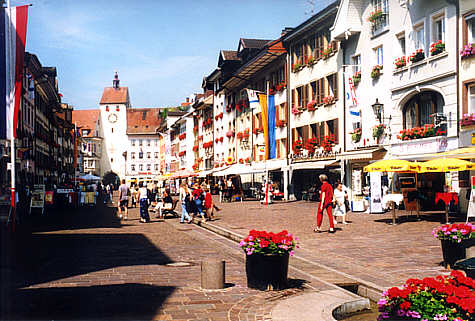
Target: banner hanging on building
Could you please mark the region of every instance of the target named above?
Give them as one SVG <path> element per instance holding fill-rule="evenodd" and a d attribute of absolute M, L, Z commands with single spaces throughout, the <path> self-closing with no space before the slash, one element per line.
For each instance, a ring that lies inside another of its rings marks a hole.
<path fill-rule="evenodd" d="M 16 139 L 16 130 L 22 90 L 22 80 L 24 65 L 24 60 L 27 24 L 28 5 L 8 8 L 0 8 L 0 139 L 11 138 L 11 133 Z"/>
<path fill-rule="evenodd" d="M 268 159 L 275 159 L 276 157 L 276 139 L 275 135 L 276 119 L 276 115 L 275 104 L 274 95 L 269 95 L 268 98 L 268 132 L 269 150 Z"/>
<path fill-rule="evenodd" d="M 265 147 L 265 154 L 264 159 L 266 160 L 268 159 L 269 151 L 269 138 L 268 131 L 267 100 L 267 95 L 263 94 L 259 94 L 259 99 L 261 110 L 261 116 L 263 128 Z"/>
<path fill-rule="evenodd" d="M 251 89 L 246 89 L 248 95 L 249 105 L 250 109 L 255 110 L 255 113 L 257 113 L 261 112 L 260 107 L 258 96 L 256 91 Z"/>

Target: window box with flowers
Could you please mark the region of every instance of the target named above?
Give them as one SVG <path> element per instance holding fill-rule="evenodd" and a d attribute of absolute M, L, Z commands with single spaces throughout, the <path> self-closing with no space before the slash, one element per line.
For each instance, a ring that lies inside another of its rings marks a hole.
<path fill-rule="evenodd" d="M 178 155 L 181 157 L 185 156 L 186 152 L 187 151 L 181 151 L 181 153 L 180 151 Z"/>
<path fill-rule="evenodd" d="M 223 142 L 224 138 L 222 135 L 219 139 L 220 142 Z"/>
<path fill-rule="evenodd" d="M 381 9 L 377 9 L 379 10 L 372 11 L 368 17 L 367 20 L 373 24 L 377 22 L 383 15 L 384 14 L 382 10 Z"/>
<path fill-rule="evenodd" d="M 303 148 L 303 144 L 302 140 L 297 140 L 293 143 L 292 148 L 292 150 L 294 154 L 300 154 Z"/>
<path fill-rule="evenodd" d="M 383 68 L 383 66 L 381 65 L 377 65 L 373 66 L 371 73 L 371 77 L 372 79 L 376 79 L 380 77 L 381 73 L 381 71 Z"/>
<path fill-rule="evenodd" d="M 398 69 L 402 68 L 406 66 L 406 58 L 405 56 L 401 56 L 403 57 L 396 58 L 394 62 L 394 64 L 396 68 L 397 69 Z"/>
<path fill-rule="evenodd" d="M 431 56 L 434 56 L 439 54 L 445 51 L 445 43 L 444 43 L 440 40 L 436 42 L 431 44 L 430 46 L 430 50 Z"/>
<path fill-rule="evenodd" d="M 243 136 L 243 133 L 242 132 L 238 132 L 236 135 L 236 138 L 240 140 L 242 140 Z"/>
<path fill-rule="evenodd" d="M 194 126 L 193 131 L 195 133 L 199 132 L 198 131 L 198 126 L 196 126 L 198 125 Z"/>
<path fill-rule="evenodd" d="M 383 124 L 379 124 L 377 125 L 376 125 L 372 128 L 373 132 L 373 138 L 380 138 L 384 133 L 384 131 L 386 127 L 387 126 Z"/>
<path fill-rule="evenodd" d="M 425 54 L 423 49 L 417 49 L 416 51 L 412 53 L 409 57 L 409 61 L 410 60 L 412 64 L 416 63 L 425 59 Z"/>
<path fill-rule="evenodd" d="M 197 171 L 199 168 L 199 164 L 196 164 L 196 163 L 192 165 L 192 169 L 195 171 Z"/>
<path fill-rule="evenodd" d="M 201 140 L 199 141 L 203 140 L 203 135 L 199 135 L 198 138 L 198 140 Z"/>
<path fill-rule="evenodd" d="M 470 58 L 468 57 L 475 56 L 475 44 L 469 43 L 466 46 L 465 44 L 463 48 L 460 52 L 461 59 Z"/>
<path fill-rule="evenodd" d="M 323 98 L 323 104 L 326 105 L 330 105 L 334 103 L 335 103 L 336 100 L 334 96 L 332 95 L 330 95 Z"/>
<path fill-rule="evenodd" d="M 180 139 L 178 140 L 184 140 L 186 137 L 186 133 L 181 133 L 183 134 L 180 134 L 178 138 Z"/>
<path fill-rule="evenodd" d="M 283 83 L 280 83 L 275 86 L 275 90 L 279 92 L 284 90 L 286 87 L 286 86 L 285 82 L 281 82 Z"/>
<path fill-rule="evenodd" d="M 231 130 L 226 133 L 226 137 L 230 138 L 234 137 L 235 133 L 233 130 Z"/>
<path fill-rule="evenodd" d="M 262 127 L 258 127 L 253 129 L 253 133 L 256 135 L 258 135 L 258 134 L 263 132 L 263 128 Z"/>
<path fill-rule="evenodd" d="M 361 79 L 361 71 L 358 71 L 354 73 L 352 77 L 354 87 L 355 86 L 356 86 L 360 83 Z"/>
<path fill-rule="evenodd" d="M 440 128 L 436 128 L 433 124 L 427 124 L 422 127 L 416 127 L 409 129 L 404 129 L 400 131 L 400 135 L 397 136 L 398 139 L 406 141 L 407 140 L 412 140 L 416 139 L 432 137 L 437 136 L 441 136 L 446 135 L 447 131 Z"/>
<path fill-rule="evenodd" d="M 321 51 L 321 55 L 322 59 L 326 60 L 334 54 L 334 50 L 332 45 L 330 45 L 322 50 Z"/>
<path fill-rule="evenodd" d="M 323 149 L 323 150 L 327 152 L 331 152 L 336 143 L 334 135 L 326 135 L 328 136 L 324 136 L 320 143 L 320 145 Z"/>
<path fill-rule="evenodd" d="M 461 124 L 462 127 L 471 126 L 475 125 L 475 113 L 471 113 L 473 114 L 465 114 L 462 119 Z"/>
<path fill-rule="evenodd" d="M 246 110 L 247 105 L 245 100 L 241 100 L 236 103 L 236 110 L 240 113 L 241 113 Z"/>
<path fill-rule="evenodd" d="M 225 109 L 227 113 L 228 111 L 228 113 L 232 112 L 233 108 L 234 110 L 234 105 L 232 104 L 228 104 Z"/>
<path fill-rule="evenodd" d="M 296 73 L 297 72 L 298 72 L 304 68 L 306 66 L 300 62 L 300 60 L 296 62 L 292 65 L 292 72 Z"/>
<path fill-rule="evenodd" d="M 302 109 L 300 106 L 293 106 L 291 110 L 292 114 L 296 115 L 301 114 L 303 110 Z"/>
<path fill-rule="evenodd" d="M 356 143 L 360 142 L 362 134 L 362 129 L 360 128 L 356 128 L 354 131 L 350 132 L 352 138 L 352 142 Z"/>
<path fill-rule="evenodd" d="M 314 137 L 308 139 L 305 145 L 305 149 L 310 153 L 314 153 L 314 152 L 318 145 L 318 143 L 317 139 Z"/>
<path fill-rule="evenodd" d="M 245 129 L 243 132 L 242 137 L 244 139 L 248 139 L 250 135 L 250 133 L 249 129 Z"/>
<path fill-rule="evenodd" d="M 193 149 L 194 152 L 198 151 L 199 147 L 199 145 L 195 145 L 194 144 Z"/>
<path fill-rule="evenodd" d="M 286 121 L 284 120 L 277 120 L 276 123 L 276 127 L 281 128 L 285 127 L 286 125 Z"/>
<path fill-rule="evenodd" d="M 307 66 L 310 66 L 308 67 L 312 66 L 317 63 L 317 59 L 316 61 L 315 57 L 311 56 L 307 56 Z"/>
<path fill-rule="evenodd" d="M 238 162 L 240 163 L 238 164 L 244 164 L 244 159 L 242 158 L 240 158 Z"/>
<path fill-rule="evenodd" d="M 316 102 L 317 101 L 313 100 L 309 102 L 308 101 L 307 107 L 306 105 L 308 111 L 315 111 L 317 106 Z"/>
<path fill-rule="evenodd" d="M 251 161 L 250 157 L 247 157 L 245 160 L 246 163 L 249 164 L 251 163 Z"/>

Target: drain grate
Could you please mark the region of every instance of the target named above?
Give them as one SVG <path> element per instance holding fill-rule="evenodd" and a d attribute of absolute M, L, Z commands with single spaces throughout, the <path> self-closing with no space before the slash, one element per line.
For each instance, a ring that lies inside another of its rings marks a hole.
<path fill-rule="evenodd" d="M 189 262 L 172 262 L 174 263 L 170 263 L 166 264 L 166 266 L 175 267 L 185 267 L 192 266 L 193 264 Z"/>

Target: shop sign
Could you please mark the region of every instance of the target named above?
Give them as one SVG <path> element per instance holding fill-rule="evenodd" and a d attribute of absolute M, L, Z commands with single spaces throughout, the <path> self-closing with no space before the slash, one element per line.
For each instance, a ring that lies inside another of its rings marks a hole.
<path fill-rule="evenodd" d="M 69 194 L 70 192 L 74 192 L 74 190 L 72 189 L 57 189 L 56 192 L 58 194 Z"/>
<path fill-rule="evenodd" d="M 361 195 L 362 193 L 362 183 L 361 170 L 353 170 L 352 173 L 352 186 L 353 194 L 356 195 Z"/>
<path fill-rule="evenodd" d="M 295 162 L 302 161 L 306 161 L 328 159 L 336 159 L 336 156 L 340 154 L 339 152 L 335 152 L 331 151 L 331 152 L 320 153 L 308 154 L 306 155 L 302 153 L 298 154 L 289 154 L 289 158 L 295 161 Z"/>
<path fill-rule="evenodd" d="M 31 193 L 30 212 L 32 208 L 41 208 L 43 211 L 44 205 L 45 197 L 45 185 L 43 184 L 37 184 L 36 186 L 35 184 Z"/>
<path fill-rule="evenodd" d="M 370 210 L 371 213 L 381 213 L 383 212 L 382 205 L 382 196 L 381 181 L 381 177 L 382 173 L 380 172 L 371 172 L 370 175 L 370 186 L 371 184 L 370 193 L 371 197 Z"/>
<path fill-rule="evenodd" d="M 418 140 L 404 142 L 402 143 L 392 145 L 391 149 L 391 153 L 395 155 L 406 155 L 419 154 L 434 153 L 443 152 L 447 150 L 449 143 L 448 138 L 444 137 L 435 137 L 437 138 L 416 139 Z"/>

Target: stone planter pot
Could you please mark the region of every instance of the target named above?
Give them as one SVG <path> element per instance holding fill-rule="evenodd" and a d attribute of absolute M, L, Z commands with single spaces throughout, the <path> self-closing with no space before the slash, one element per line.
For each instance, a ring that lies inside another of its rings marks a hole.
<path fill-rule="evenodd" d="M 261 290 L 279 290 L 284 289 L 288 286 L 287 281 L 289 258 L 289 254 L 281 255 L 271 255 L 254 254 L 246 256 L 246 266 L 247 284 L 249 288 L 253 288 Z"/>

